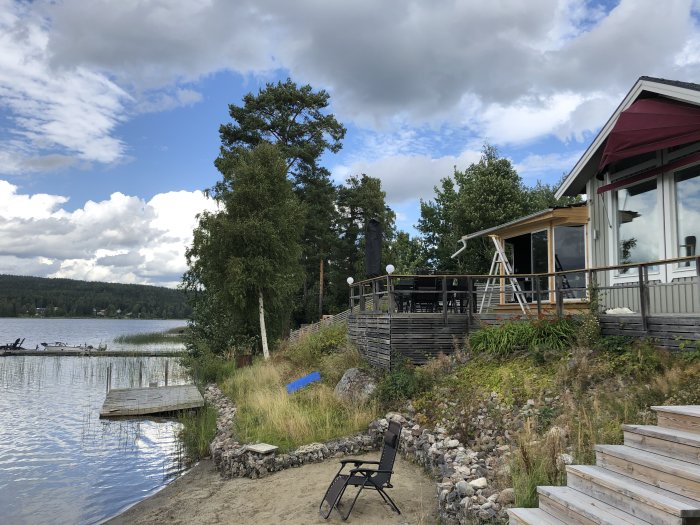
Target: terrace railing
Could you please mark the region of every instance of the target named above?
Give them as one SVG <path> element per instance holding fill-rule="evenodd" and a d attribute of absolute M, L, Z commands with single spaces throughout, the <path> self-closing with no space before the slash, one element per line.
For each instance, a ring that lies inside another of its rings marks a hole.
<path fill-rule="evenodd" d="M 475 314 L 492 312 L 496 306 L 517 305 L 515 294 L 521 294 L 529 306 L 528 315 L 535 316 L 550 312 L 562 317 L 567 307 L 575 303 L 590 303 L 592 292 L 600 312 L 616 308 L 627 308 L 641 317 L 645 327 L 649 315 L 672 313 L 685 314 L 700 314 L 700 257 L 694 256 L 656 261 L 544 273 L 516 274 L 512 276 L 518 279 L 520 291 L 513 290 L 504 276 L 482 275 L 387 275 L 354 283 L 350 286 L 349 304 L 351 313 L 358 312 L 396 314 L 428 313 L 441 314 L 446 317 L 451 313 L 467 314 L 470 321 Z M 488 297 L 485 284 L 495 277 L 497 286 L 495 292 Z"/>

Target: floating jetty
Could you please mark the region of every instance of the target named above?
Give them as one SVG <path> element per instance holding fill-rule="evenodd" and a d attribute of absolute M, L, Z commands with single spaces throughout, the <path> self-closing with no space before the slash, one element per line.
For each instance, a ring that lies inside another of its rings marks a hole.
<path fill-rule="evenodd" d="M 154 415 L 201 407 L 204 405 L 204 399 L 195 385 L 179 385 L 162 387 L 140 388 L 114 389 L 107 392 L 106 398 L 100 413 L 100 418 L 131 416 Z"/>
<path fill-rule="evenodd" d="M 144 350 L 128 350 L 120 351 L 116 350 L 78 349 L 53 350 L 35 349 L 12 349 L 10 350 L 0 350 L 0 357 L 5 356 L 78 356 L 101 357 L 179 357 L 185 355 L 185 350 L 174 351 Z"/>

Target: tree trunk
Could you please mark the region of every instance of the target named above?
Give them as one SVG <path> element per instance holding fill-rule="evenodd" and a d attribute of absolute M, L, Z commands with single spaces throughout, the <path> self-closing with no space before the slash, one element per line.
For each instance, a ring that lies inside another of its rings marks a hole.
<path fill-rule="evenodd" d="M 269 351 L 268 347 L 266 331 L 264 315 L 264 310 L 263 295 L 261 289 L 259 292 L 259 310 L 260 326 L 261 338 L 263 353 L 265 360 L 269 359 Z"/>

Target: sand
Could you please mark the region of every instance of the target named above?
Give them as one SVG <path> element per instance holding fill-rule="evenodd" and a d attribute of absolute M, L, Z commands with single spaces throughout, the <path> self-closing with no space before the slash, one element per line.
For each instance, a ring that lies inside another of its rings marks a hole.
<path fill-rule="evenodd" d="M 392 481 L 394 488 L 387 491 L 402 511 L 401 516 L 394 513 L 374 490 L 364 490 L 357 502 L 347 522 L 343 522 L 335 509 L 328 520 L 322 519 L 318 512 L 319 502 L 340 465 L 336 459 L 287 470 L 256 480 L 244 479 L 223 480 L 209 460 L 202 461 L 187 473 L 151 497 L 141 502 L 107 523 L 111 525 L 146 524 L 209 524 L 322 524 L 359 523 L 372 525 L 399 524 L 437 524 L 435 484 L 421 468 L 397 457 Z M 355 489 L 349 489 L 342 501 L 351 502 Z M 378 453 L 359 456 L 368 459 L 378 459 Z"/>

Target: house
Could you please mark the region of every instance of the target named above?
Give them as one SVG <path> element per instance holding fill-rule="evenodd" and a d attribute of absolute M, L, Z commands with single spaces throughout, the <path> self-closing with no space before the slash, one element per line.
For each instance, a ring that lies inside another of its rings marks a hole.
<path fill-rule="evenodd" d="M 488 235 L 504 257 L 495 257 L 490 276 L 404 276 L 386 275 L 350 285 L 349 335 L 369 360 L 378 366 L 392 367 L 394 354 L 419 362 L 440 352 L 449 353 L 452 346 L 482 322 L 501 322 L 508 317 L 546 313 L 567 314 L 589 306 L 593 289 L 604 335 L 650 336 L 668 348 L 700 348 L 700 255 L 697 251 L 697 241 L 700 237 L 700 85 L 641 76 L 565 179 L 555 196 L 585 196 L 582 205 L 548 209 L 493 228 L 464 235 L 461 243 Z M 431 308 L 416 308 L 427 301 Z"/>
<path fill-rule="evenodd" d="M 639 294 L 630 294 L 624 291 L 638 286 L 642 280 L 648 287 L 648 314 L 700 314 L 700 291 L 698 287 L 697 240 L 700 236 L 700 85 L 641 76 L 565 179 L 556 196 L 585 194 L 588 206 L 589 266 L 599 268 L 623 265 L 632 265 L 598 273 L 598 285 L 608 290 L 605 294 L 606 308 L 629 308 L 637 313 L 646 306 L 639 301 Z M 656 262 L 657 264 L 633 265 Z"/>

